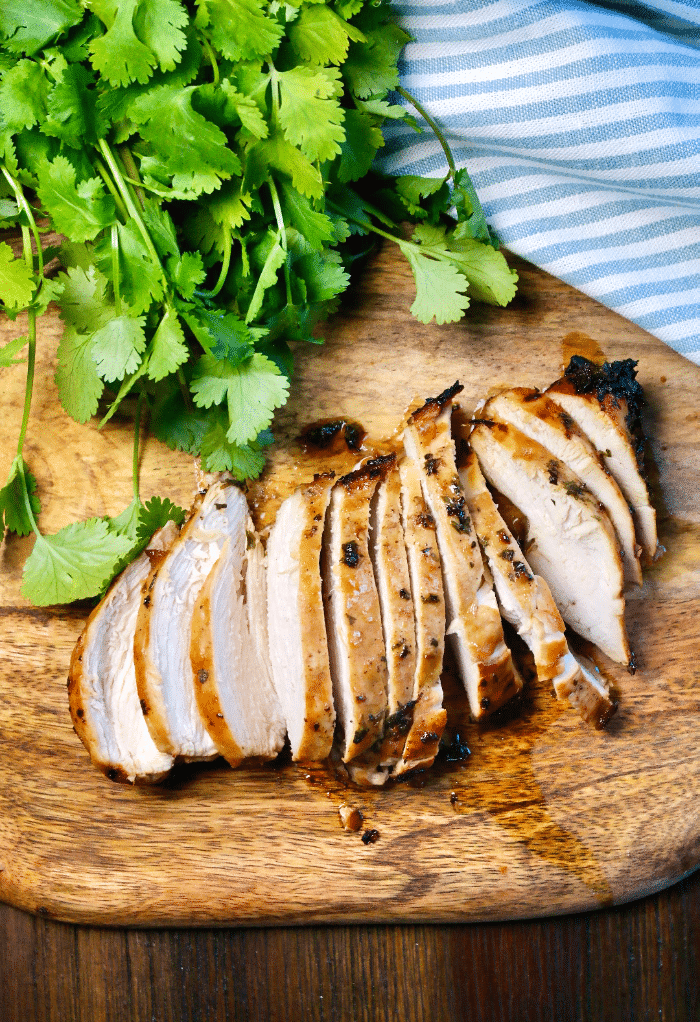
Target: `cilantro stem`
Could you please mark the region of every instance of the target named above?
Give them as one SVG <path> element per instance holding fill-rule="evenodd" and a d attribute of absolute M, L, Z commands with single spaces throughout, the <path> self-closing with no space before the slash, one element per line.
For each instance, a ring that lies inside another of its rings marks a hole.
<path fill-rule="evenodd" d="M 125 223 L 130 217 L 121 197 L 102 162 L 96 158 L 94 165 L 103 180 L 114 200 L 118 211 Z"/>
<path fill-rule="evenodd" d="M 277 223 L 285 256 L 284 271 L 287 305 L 292 305 L 291 281 L 288 260 L 288 249 L 286 229 L 278 193 L 274 182 L 271 177 L 268 181 Z"/>
<path fill-rule="evenodd" d="M 144 392 L 140 391 L 138 398 L 135 416 L 134 435 L 132 462 L 132 478 L 134 498 L 136 502 L 140 505 L 139 482 L 139 434 L 142 411 Z"/>
<path fill-rule="evenodd" d="M 163 278 L 165 278 L 160 261 L 152 241 L 138 210 L 132 198 L 119 168 L 109 147 L 104 139 L 99 139 L 97 143 L 123 199 L 129 214 L 135 221 L 149 253 L 155 264 L 160 268 Z"/>
<path fill-rule="evenodd" d="M 215 52 L 204 35 L 199 37 L 205 54 L 209 60 L 212 68 L 214 86 L 218 86 L 220 80 L 218 64 L 217 62 Z"/>
<path fill-rule="evenodd" d="M 124 179 L 134 184 L 134 190 L 139 201 L 142 210 L 145 205 L 145 199 L 140 183 L 138 171 L 131 153 L 127 146 L 124 145 L 119 148 L 119 154 L 125 169 L 129 176 Z"/>
<path fill-rule="evenodd" d="M 116 224 L 113 224 L 111 230 L 111 251 L 115 312 L 117 317 L 121 316 L 120 272 L 119 261 L 119 247 L 118 228 Z"/>
<path fill-rule="evenodd" d="M 30 206 L 20 185 L 9 172 L 3 164 L 0 169 L 13 190 L 19 206 L 23 211 L 28 221 L 28 225 L 21 225 L 23 237 L 23 248 L 25 260 L 29 268 L 34 272 L 34 260 L 29 233 L 31 229 L 37 250 L 37 272 L 40 287 L 43 281 L 43 254 L 39 232 Z"/>
<path fill-rule="evenodd" d="M 456 168 L 451 150 L 442 132 L 433 118 L 429 115 L 425 109 L 410 93 L 401 86 L 396 86 L 396 91 L 409 102 L 410 102 L 427 123 L 437 138 L 445 154 L 449 170 L 448 178 L 451 177 L 454 181 L 456 174 Z"/>
<path fill-rule="evenodd" d="M 224 284 L 229 271 L 232 248 L 232 240 L 230 230 L 224 229 L 223 234 L 224 254 L 221 268 L 218 280 L 210 294 L 211 297 L 215 297 L 221 290 Z"/>
<path fill-rule="evenodd" d="M 36 346 L 36 310 L 28 309 L 28 340 L 27 371 L 23 412 L 17 449 L 18 456 L 21 456 L 26 435 L 32 399 L 35 368 Z"/>

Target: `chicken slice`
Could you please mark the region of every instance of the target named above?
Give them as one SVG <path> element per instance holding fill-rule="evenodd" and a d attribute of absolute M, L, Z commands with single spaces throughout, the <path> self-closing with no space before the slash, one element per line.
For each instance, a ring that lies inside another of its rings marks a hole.
<path fill-rule="evenodd" d="M 600 453 L 608 470 L 616 481 L 630 507 L 635 524 L 637 539 L 643 550 L 644 562 L 651 563 L 659 553 L 655 510 L 651 505 L 647 486 L 640 471 L 635 442 L 627 426 L 627 403 L 624 398 L 605 393 L 600 396 L 595 392 L 578 392 L 574 381 L 565 378 L 554 383 L 547 391 L 585 433 Z"/>
<path fill-rule="evenodd" d="M 473 451 L 469 450 L 459 471 L 473 525 L 491 570 L 502 616 L 513 626 L 532 652 L 539 679 L 551 681 L 557 697 L 563 701 L 567 700 L 580 711 L 583 718 L 597 727 L 614 712 L 615 707 L 602 681 L 585 673 L 569 649 L 564 633 L 565 626 L 547 584 L 542 577 L 533 573 L 518 544 L 500 514 L 486 484 Z"/>
<path fill-rule="evenodd" d="M 528 521 L 527 537 L 523 548 L 531 568 L 546 580 L 563 618 L 575 631 L 595 644 L 616 662 L 629 663 L 630 653 L 624 622 L 623 573 L 616 534 L 606 513 L 580 480 L 545 448 L 510 425 L 482 421 L 475 425 L 469 440 L 488 481 L 523 512 Z"/>
<path fill-rule="evenodd" d="M 379 598 L 387 664 L 387 726 L 379 757 L 380 765 L 387 768 L 393 766 L 402 755 L 411 711 L 408 705 L 412 702 L 416 669 L 416 633 L 414 607 L 401 511 L 401 479 L 398 468 L 394 463 L 383 481 L 378 485 L 372 506 L 370 548 Z"/>
<path fill-rule="evenodd" d="M 436 524 L 443 575 L 448 623 L 447 635 L 451 638 L 460 672 L 468 695 L 471 713 L 475 719 L 484 718 L 500 707 L 521 689 L 523 683 L 513 663 L 510 651 L 504 641 L 501 620 L 492 586 L 485 573 L 480 551 L 472 527 L 455 461 L 455 448 L 450 423 L 454 397 L 463 389 L 458 383 L 437 398 L 429 400 L 411 416 L 404 433 L 405 451 L 418 468 L 426 500 Z"/>
<path fill-rule="evenodd" d="M 228 502 L 237 504 L 238 525 L 226 541 L 221 554 L 208 575 L 194 606 L 190 652 L 196 698 L 201 716 L 218 750 L 233 767 L 250 758 L 266 760 L 274 758 L 284 745 L 286 730 L 279 702 L 273 685 L 267 640 L 267 596 L 264 553 L 249 516 L 245 496 L 239 491 L 229 491 Z"/>
<path fill-rule="evenodd" d="M 500 393 L 488 400 L 480 413 L 484 418 L 510 423 L 526 435 L 537 441 L 567 466 L 583 481 L 590 491 L 605 507 L 619 539 L 626 581 L 641 584 L 642 578 L 639 556 L 641 549 L 636 542 L 634 525 L 628 505 L 613 476 L 603 465 L 593 444 L 564 408 L 555 401 L 538 391 L 525 388 L 515 388 Z"/>
<path fill-rule="evenodd" d="M 186 761 L 215 758 L 219 753 L 201 718 L 196 698 L 190 656 L 193 609 L 203 585 L 229 537 L 241 528 L 239 489 L 230 482 L 218 481 L 211 486 L 204 495 L 200 494 L 188 520 L 171 550 L 163 556 L 155 559 L 144 585 L 134 641 L 134 656 L 137 686 L 148 726 L 154 741 L 161 750 Z"/>
<path fill-rule="evenodd" d="M 139 701 L 134 668 L 133 641 L 141 598 L 141 588 L 151 569 L 150 555 L 167 550 L 179 533 L 172 522 L 154 535 L 146 551 L 123 570 L 90 616 L 72 654 L 68 682 L 70 710 L 75 729 L 90 755 L 92 762 L 111 779 L 131 783 L 154 783 L 164 778 L 173 766 L 173 757 L 159 750 L 151 738 Z"/>
<path fill-rule="evenodd" d="M 371 502 L 377 486 L 394 462 L 394 455 L 369 460 L 363 467 L 339 479 L 333 488 L 324 544 L 324 591 L 331 669 L 336 710 L 343 732 L 341 739 L 341 759 L 346 763 L 364 754 L 383 739 L 387 705 L 387 669 L 379 599 L 368 546 Z"/>
<path fill-rule="evenodd" d="M 331 750 L 336 719 L 324 611 L 320 562 L 325 520 L 334 478 L 332 473 L 316 476 L 312 483 L 297 490 L 281 504 L 267 544 L 268 630 L 273 682 L 280 701 L 294 761 L 315 761 L 327 758 Z"/>
<path fill-rule="evenodd" d="M 410 770 L 431 766 L 446 724 L 446 712 L 442 706 L 443 692 L 441 681 L 444 654 L 445 612 L 442 571 L 435 522 L 425 502 L 419 472 L 413 461 L 404 458 L 399 465 L 401 492 L 402 521 L 415 617 L 415 668 L 410 701 L 391 715 L 387 722 L 387 732 L 396 731 L 397 738 L 403 734 L 405 743 L 393 774 L 397 776 Z"/>

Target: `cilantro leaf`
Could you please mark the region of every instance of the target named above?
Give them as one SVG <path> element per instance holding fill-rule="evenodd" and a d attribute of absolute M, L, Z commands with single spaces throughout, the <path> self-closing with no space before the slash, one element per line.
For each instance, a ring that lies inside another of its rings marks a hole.
<path fill-rule="evenodd" d="M 130 112 L 134 121 L 140 125 L 142 135 L 161 159 L 166 170 L 173 178 L 173 186 L 177 191 L 211 192 L 219 187 L 222 179 L 241 173 L 240 158 L 228 147 L 226 136 L 218 127 L 195 110 L 191 104 L 197 88 L 164 85 L 145 94 L 133 103 Z"/>
<path fill-rule="evenodd" d="M 465 167 L 456 172 L 451 198 L 457 214 L 458 221 L 468 223 L 470 235 L 478 240 L 497 247 L 494 243 L 485 218 L 484 213 L 470 177 Z"/>
<path fill-rule="evenodd" d="M 415 246 L 399 239 L 398 244 L 410 264 L 416 283 L 416 298 L 411 308 L 411 312 L 420 322 L 429 323 L 434 318 L 437 324 L 459 321 L 470 302 L 464 293 L 468 286 L 465 277 L 449 262 L 427 256 L 418 251 Z"/>
<path fill-rule="evenodd" d="M 104 384 L 98 373 L 96 364 L 92 357 L 92 334 L 81 334 L 69 323 L 65 329 L 58 348 L 58 364 L 55 377 L 62 405 L 71 417 L 80 423 L 86 422 L 96 413 L 99 400 L 104 388 Z"/>
<path fill-rule="evenodd" d="M 39 123 L 45 117 L 46 101 L 49 85 L 42 67 L 33 60 L 23 59 L 5 72 L 0 83 L 0 116 L 2 125 L 12 134 Z"/>
<path fill-rule="evenodd" d="M 283 266 L 286 261 L 287 255 L 281 245 L 280 236 L 278 235 L 268 253 L 260 273 L 245 317 L 246 323 L 252 322 L 258 314 L 262 306 L 266 290 L 276 283 L 278 270 Z"/>
<path fill-rule="evenodd" d="M 518 276 L 516 271 L 508 266 L 503 253 L 465 233 L 460 237 L 459 226 L 450 238 L 449 249 L 451 258 L 470 283 L 470 293 L 478 300 L 489 304 L 504 306 L 510 302 L 516 293 Z"/>
<path fill-rule="evenodd" d="M 326 214 L 314 210 L 309 199 L 301 194 L 293 187 L 285 182 L 280 182 L 280 188 L 282 209 L 285 216 L 285 221 L 289 222 L 301 233 L 312 248 L 319 251 L 323 248 L 326 243 L 334 240 L 334 231 L 332 222 Z"/>
<path fill-rule="evenodd" d="M 209 355 L 203 355 L 195 367 L 191 387 L 196 406 L 205 408 L 227 402 L 230 424 L 226 437 L 230 443 L 245 444 L 255 439 L 258 433 L 270 425 L 275 409 L 284 405 L 288 397 L 289 382 L 272 361 L 258 352 L 241 364 L 235 365 L 226 359 L 220 361 Z"/>
<path fill-rule="evenodd" d="M 349 24 L 335 13 L 332 9 L 321 4 L 302 8 L 298 17 L 289 27 L 288 34 L 292 48 L 306 63 L 323 65 L 330 64 L 341 64 L 347 56 L 348 48 L 351 38 L 356 41 L 365 41 L 365 36 L 354 26 Z"/>
<path fill-rule="evenodd" d="M 376 123 L 376 119 L 368 114 L 357 110 L 346 110 L 344 122 L 346 137 L 341 146 L 341 153 L 338 171 L 338 180 L 342 182 L 357 181 L 366 175 L 369 171 L 378 149 L 384 145 L 383 135 Z"/>
<path fill-rule="evenodd" d="M 16 357 L 28 343 L 28 336 L 24 335 L 16 338 L 10 341 L 0 349 L 0 368 L 6 368 L 12 365 L 21 363 L 24 359 Z"/>
<path fill-rule="evenodd" d="M 156 57 L 150 48 L 138 39 L 134 31 L 134 15 L 140 0 L 121 0 L 113 6 L 116 16 L 105 34 L 96 37 L 89 45 L 93 67 L 113 86 L 125 86 L 134 81 L 144 84 L 148 82 L 158 62 Z M 105 11 L 100 9 L 100 5 L 93 3 L 93 7 L 101 20 L 105 20 Z"/>
<path fill-rule="evenodd" d="M 89 87 L 94 83 L 94 76 L 80 64 L 72 64 L 63 69 L 60 78 L 53 86 L 46 99 L 46 116 L 40 128 L 46 134 L 60 139 L 72 148 L 79 149 L 86 143 L 94 143 L 98 137 L 105 133 L 105 126 L 97 112 L 96 105 L 97 93 Z"/>
<path fill-rule="evenodd" d="M 38 169 L 39 186 L 38 193 L 42 206 L 50 215 L 57 231 L 67 235 L 74 241 L 93 240 L 99 232 L 111 224 L 115 217 L 114 201 L 110 195 L 106 195 L 101 180 L 93 176 L 76 184 L 76 170 L 65 156 L 58 155 L 53 161 L 42 164 Z"/>
<path fill-rule="evenodd" d="M 53 605 L 98 596 L 112 576 L 119 561 L 130 549 L 130 540 L 111 531 L 105 520 L 93 518 L 83 522 L 72 523 L 53 535 L 39 536 L 24 567 L 22 593 L 37 606 Z"/>
<path fill-rule="evenodd" d="M 135 314 L 140 314 L 147 311 L 153 302 L 160 302 L 163 297 L 163 275 L 161 266 L 152 259 L 134 219 L 129 219 L 125 224 L 118 224 L 121 293 Z"/>
<path fill-rule="evenodd" d="M 155 496 L 141 506 L 137 532 L 138 540 L 148 542 L 156 531 L 166 525 L 167 521 L 173 521 L 178 525 L 182 524 L 186 515 L 186 511 L 166 498 Z"/>
<path fill-rule="evenodd" d="M 146 343 L 144 331 L 145 318 L 124 314 L 112 318 L 92 336 L 92 356 L 100 376 L 109 383 L 119 380 L 132 373 L 138 368 Z"/>
<path fill-rule="evenodd" d="M 151 199 L 146 199 L 142 208 L 141 215 L 149 234 L 160 257 L 164 258 L 171 255 L 175 256 L 179 255 L 179 250 L 175 228 L 172 218 L 167 210 Z"/>
<path fill-rule="evenodd" d="M 70 266 L 65 273 L 61 273 L 58 279 L 63 285 L 59 303 L 61 318 L 81 333 L 91 333 L 100 328 L 113 312 L 113 308 L 106 301 L 107 279 L 93 263 L 86 271 L 82 266 Z"/>
<path fill-rule="evenodd" d="M 287 140 L 300 147 L 302 153 L 312 161 L 327 161 L 340 153 L 340 144 L 345 138 L 344 113 L 338 101 L 338 72 L 330 68 L 313 69 L 301 66 L 278 74 L 280 97 L 279 120 Z"/>
<path fill-rule="evenodd" d="M 155 56 L 162 71 L 173 70 L 179 62 L 181 55 L 187 44 L 187 38 L 183 30 L 189 23 L 188 14 L 177 0 L 139 0 L 134 21 L 134 26 L 137 37 L 148 46 Z"/>
<path fill-rule="evenodd" d="M 191 299 L 196 289 L 204 280 L 206 276 L 201 254 L 197 252 L 184 252 L 180 257 L 169 260 L 167 268 L 170 278 L 182 296 L 187 299 Z"/>
<path fill-rule="evenodd" d="M 173 308 L 168 305 L 152 340 L 147 372 L 148 377 L 152 380 L 159 381 L 177 370 L 189 358 L 189 352 L 177 314 Z"/>
<path fill-rule="evenodd" d="M 23 53 L 32 56 L 49 42 L 63 34 L 82 20 L 84 12 L 80 5 L 73 0 L 4 0 L 0 6 L 0 34 L 5 37 L 5 45 L 10 52 Z"/>
<path fill-rule="evenodd" d="M 306 283 L 306 300 L 311 303 L 327 301 L 346 290 L 350 281 L 349 275 L 344 268 L 340 254 L 332 250 L 327 250 L 322 254 L 313 252 L 303 256 L 295 262 L 295 270 L 299 276 L 303 276 Z"/>
<path fill-rule="evenodd" d="M 202 439 L 211 425 L 211 415 L 208 411 L 196 408 L 188 409 L 177 386 L 163 394 L 156 402 L 151 413 L 150 429 L 154 436 L 163 442 L 172 450 L 179 450 L 189 454 L 196 455 L 200 453 Z"/>
<path fill-rule="evenodd" d="M 258 476 L 264 467 L 265 459 L 263 449 L 271 440 L 265 432 L 248 444 L 241 445 L 230 442 L 227 438 L 227 426 L 225 414 L 218 411 L 209 429 L 202 439 L 201 448 L 202 466 L 207 472 L 228 471 L 235 478 L 241 481 Z"/>
<path fill-rule="evenodd" d="M 4 528 L 20 536 L 25 536 L 33 531 L 33 526 L 27 511 L 24 496 L 26 483 L 26 491 L 33 515 L 37 516 L 41 510 L 40 501 L 36 495 L 37 487 L 36 479 L 29 470 L 21 455 L 17 455 L 12 463 L 6 484 L 0 491 L 0 539 Z"/>
<path fill-rule="evenodd" d="M 306 197 L 320 199 L 324 193 L 324 184 L 319 169 L 312 164 L 308 158 L 279 132 L 275 132 L 268 138 L 251 147 L 247 154 L 245 185 L 247 191 L 258 187 L 266 178 L 271 168 L 291 178 L 293 186 Z"/>
<path fill-rule="evenodd" d="M 35 287 L 33 272 L 23 259 L 15 259 L 11 248 L 6 242 L 0 242 L 0 299 L 9 310 L 15 311 L 28 306 L 31 302 Z"/>
<path fill-rule="evenodd" d="M 248 326 L 236 315 L 221 309 L 209 310 L 202 307 L 195 307 L 183 317 L 206 351 L 218 359 L 226 359 L 235 364 L 249 357 L 253 352 L 252 344 L 253 338 Z"/>
<path fill-rule="evenodd" d="M 261 0 L 208 0 L 200 6 L 201 20 L 215 48 L 229 59 L 235 61 L 267 56 L 275 49 L 283 34 L 283 28 L 279 23 L 265 14 Z"/>
<path fill-rule="evenodd" d="M 401 51 L 411 37 L 396 24 L 389 22 L 380 26 L 365 31 L 366 42 L 353 42 L 350 47 L 347 61 L 343 64 L 343 74 L 352 92 L 360 99 L 367 99 L 380 93 L 394 89 L 399 83 L 397 61 Z M 364 29 L 363 19 L 359 18 L 359 25 Z"/>

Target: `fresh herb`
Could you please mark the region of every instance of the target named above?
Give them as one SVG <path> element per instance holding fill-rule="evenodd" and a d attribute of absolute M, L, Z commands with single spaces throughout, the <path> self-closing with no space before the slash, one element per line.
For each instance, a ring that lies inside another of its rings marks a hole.
<path fill-rule="evenodd" d="M 26 399 L 17 453 L 0 500 L 3 527 L 19 534 L 36 533 L 36 544 L 25 567 L 23 591 L 35 604 L 48 604 L 99 595 L 117 570 L 142 547 L 153 530 L 183 513 L 165 500 L 140 503 L 137 476 L 138 431 L 143 419 L 167 446 L 201 456 L 203 469 L 254 478 L 262 469 L 274 414 L 287 400 L 293 368 L 291 341 L 320 342 L 316 326 L 336 309 L 354 261 L 367 251 L 371 236 L 397 243 L 416 275 L 416 298 L 411 310 L 421 321 L 452 322 L 462 317 L 471 297 L 505 305 L 514 294 L 516 278 L 494 244 L 466 170 L 457 170 L 437 125 L 398 83 L 397 59 L 409 36 L 390 20 L 389 5 L 381 0 L 270 0 L 82 0 L 4 0 L 0 14 L 0 226 L 22 230 L 22 257 L 0 242 L 0 302 L 9 317 L 28 311 L 29 331 L 0 350 L 0 367 L 27 360 Z M 115 519 L 90 519 L 45 537 L 38 530 L 36 484 L 23 459 L 33 384 L 37 317 L 56 301 L 64 326 L 55 378 L 63 408 L 79 423 L 98 415 L 103 426 L 129 396 L 137 398 L 133 503 Z M 437 133 L 450 166 L 446 179 L 380 176 L 371 170 L 387 118 L 418 128 L 406 108 L 390 101 L 392 89 L 402 94 Z M 53 279 L 45 278 L 41 233 L 49 228 L 66 237 L 57 253 L 63 270 Z M 407 220 L 416 225 L 410 239 L 399 226 Z"/>

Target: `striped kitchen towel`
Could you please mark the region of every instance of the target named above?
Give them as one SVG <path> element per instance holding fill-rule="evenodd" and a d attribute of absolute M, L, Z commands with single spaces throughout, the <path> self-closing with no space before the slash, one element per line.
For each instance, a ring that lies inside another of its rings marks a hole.
<path fill-rule="evenodd" d="M 631 4 L 606 0 L 414 0 L 395 4 L 399 21 L 416 40 L 406 47 L 400 68 L 403 85 L 444 129 L 458 165 L 468 167 L 490 225 L 505 246 L 634 321 L 700 365 L 700 0 L 650 0 Z M 447 171 L 442 149 L 430 133 L 416 134 L 406 125 L 389 126 L 380 167 L 388 172 L 437 175 Z"/>

